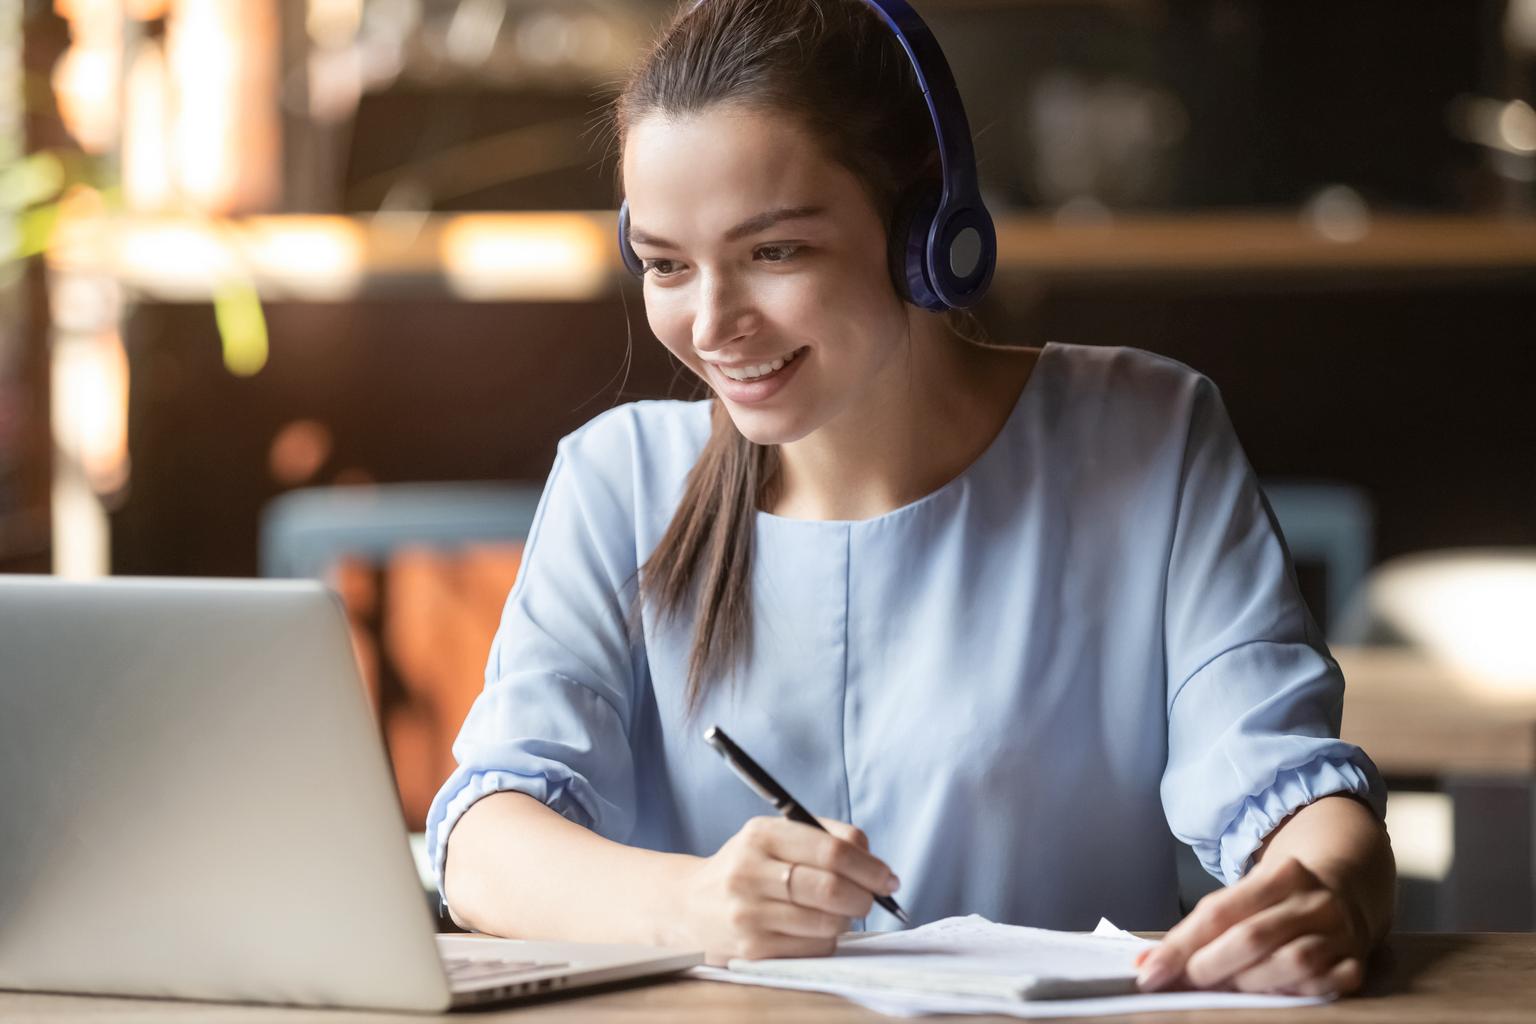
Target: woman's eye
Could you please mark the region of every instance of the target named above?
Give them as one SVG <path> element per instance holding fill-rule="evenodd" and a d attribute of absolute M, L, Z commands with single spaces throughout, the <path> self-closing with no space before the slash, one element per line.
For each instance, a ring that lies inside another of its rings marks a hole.
<path fill-rule="evenodd" d="M 664 259 L 642 260 L 642 270 L 645 274 L 654 272 L 656 276 L 663 277 L 670 276 L 675 272 L 666 268 L 671 267 L 675 261 Z"/>
<path fill-rule="evenodd" d="M 802 246 L 786 245 L 780 246 L 763 246 L 756 251 L 760 254 L 768 254 L 763 262 L 774 263 L 782 263 L 794 258 L 801 250 Z"/>

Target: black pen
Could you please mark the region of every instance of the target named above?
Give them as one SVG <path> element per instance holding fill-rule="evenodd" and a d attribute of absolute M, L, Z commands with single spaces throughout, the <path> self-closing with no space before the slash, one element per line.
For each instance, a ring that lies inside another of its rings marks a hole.
<path fill-rule="evenodd" d="M 788 819 L 812 826 L 825 832 L 825 827 L 797 801 L 717 726 L 711 726 L 704 734 L 705 741 L 719 752 L 736 774 Z M 892 897 L 884 895 L 875 895 L 875 901 L 904 924 L 910 926 L 912 921 Z"/>

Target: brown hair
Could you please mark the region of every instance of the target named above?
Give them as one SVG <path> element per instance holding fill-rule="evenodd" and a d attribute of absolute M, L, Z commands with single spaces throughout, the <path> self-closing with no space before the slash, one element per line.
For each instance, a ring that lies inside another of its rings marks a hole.
<path fill-rule="evenodd" d="M 705 0 L 678 12 L 652 49 L 637 64 L 611 110 L 621 160 L 630 127 L 645 117 L 694 115 L 721 104 L 797 117 L 830 158 L 858 177 L 888 227 L 901 194 L 915 183 L 939 178 L 939 157 L 929 115 L 910 61 L 896 38 L 864 0 Z M 713 403 L 711 435 L 687 479 L 680 505 L 658 546 L 641 567 L 638 600 L 652 604 L 661 620 L 674 619 L 691 607 L 697 612 L 688 669 L 687 706 L 695 711 L 709 679 L 737 666 L 751 651 L 751 569 L 756 512 L 771 496 L 778 470 L 778 448 L 754 444 L 739 433 L 722 403 Z M 950 326 L 973 322 L 965 314 L 950 312 Z"/>

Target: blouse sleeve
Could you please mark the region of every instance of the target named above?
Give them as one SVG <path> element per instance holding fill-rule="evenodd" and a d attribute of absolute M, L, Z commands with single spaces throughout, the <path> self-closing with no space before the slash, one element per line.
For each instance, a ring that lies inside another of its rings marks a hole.
<path fill-rule="evenodd" d="M 441 893 L 448 836 L 460 817 L 477 799 L 505 789 L 529 794 L 571 820 L 609 838 L 623 842 L 634 824 L 635 793 L 629 735 L 636 660 L 626 621 L 635 580 L 634 526 L 625 502 L 606 475 L 572 453 L 573 436 L 562 442 L 525 544 L 522 561 L 489 656 L 484 689 L 473 704 L 452 749 L 458 765 L 435 797 L 427 817 L 427 846 Z"/>
<path fill-rule="evenodd" d="M 1344 680 L 1304 604 L 1280 530 L 1238 442 L 1217 389 L 1207 378 L 1195 378 L 1166 588 L 1165 635 L 1167 673 L 1168 757 L 1160 794 L 1174 836 L 1192 846 L 1206 870 L 1229 885 L 1243 875 L 1262 840 L 1293 811 L 1325 795 L 1354 794 L 1383 816 L 1387 793 L 1375 766 L 1360 748 L 1338 739 Z"/>

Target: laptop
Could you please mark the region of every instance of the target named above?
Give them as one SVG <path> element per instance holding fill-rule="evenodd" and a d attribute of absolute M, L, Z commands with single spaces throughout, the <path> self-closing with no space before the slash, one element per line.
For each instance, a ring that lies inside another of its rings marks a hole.
<path fill-rule="evenodd" d="M 419 1011 L 439 1011 L 676 972 L 703 962 L 702 953 L 624 945 L 530 942 L 438 933 L 414 860 L 376 721 L 368 703 L 339 601 L 319 582 L 124 578 L 76 583 L 47 577 L 0 576 L 0 989 Z"/>

